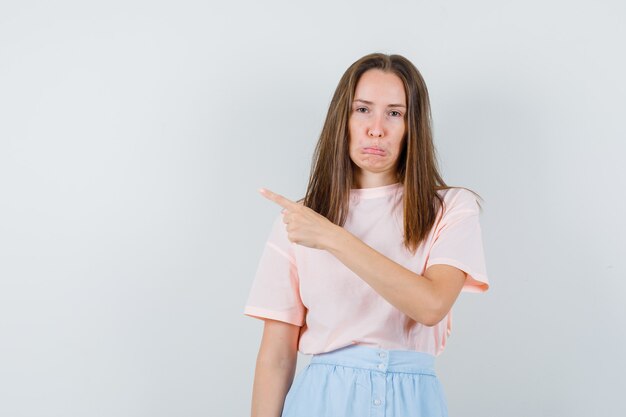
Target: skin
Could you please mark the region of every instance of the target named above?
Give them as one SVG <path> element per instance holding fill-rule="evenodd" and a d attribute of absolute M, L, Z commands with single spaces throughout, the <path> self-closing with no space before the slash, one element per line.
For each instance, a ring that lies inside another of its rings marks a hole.
<path fill-rule="evenodd" d="M 327 251 L 332 254 L 390 303 L 417 322 L 430 326 L 438 324 L 449 311 L 460 293 L 466 277 L 464 271 L 448 265 L 431 265 L 422 276 L 393 261 L 369 246 L 348 231 L 305 206 L 267 189 L 260 188 L 261 195 L 282 207 L 283 220 L 290 241 L 308 247 Z M 369 70 L 363 74 L 356 87 L 355 97 L 349 122 L 349 153 L 354 165 L 355 188 L 368 188 L 392 184 L 398 182 L 395 175 L 398 157 L 404 141 L 406 104 L 403 83 L 396 75 L 378 70 Z M 297 343 L 300 327 L 279 321 L 265 320 L 264 332 L 258 357 L 253 390 L 252 417 L 280 417 L 285 396 L 293 380 L 297 356 Z M 365 148 L 375 146 L 382 150 L 382 155 L 376 155 Z"/>
<path fill-rule="evenodd" d="M 297 361 L 297 349 L 300 327 L 290 324 L 274 320 L 266 319 L 260 347 L 257 357 L 253 387 L 251 411 L 251 417 L 280 417 L 283 407 L 285 398 L 294 378 Z"/>
<path fill-rule="evenodd" d="M 396 182 L 397 162 L 404 143 L 406 104 L 404 85 L 400 78 L 391 72 L 385 72 L 376 69 L 367 71 L 362 75 L 356 87 L 349 122 L 349 154 L 354 166 L 355 188 L 368 188 L 392 184 Z M 381 148 L 383 155 L 367 150 L 371 147 Z"/>

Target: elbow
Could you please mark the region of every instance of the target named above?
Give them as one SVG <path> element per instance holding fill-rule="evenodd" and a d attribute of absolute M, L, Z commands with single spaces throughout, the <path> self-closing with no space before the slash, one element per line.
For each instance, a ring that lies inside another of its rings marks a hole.
<path fill-rule="evenodd" d="M 424 310 L 420 311 L 413 319 L 418 322 L 428 327 L 433 327 L 439 324 L 443 320 L 445 319 L 450 309 L 443 306 L 437 306 Z"/>
<path fill-rule="evenodd" d="M 427 327 L 433 327 L 440 323 L 443 318 L 437 315 L 430 315 L 423 317 L 419 322 L 422 324 Z"/>

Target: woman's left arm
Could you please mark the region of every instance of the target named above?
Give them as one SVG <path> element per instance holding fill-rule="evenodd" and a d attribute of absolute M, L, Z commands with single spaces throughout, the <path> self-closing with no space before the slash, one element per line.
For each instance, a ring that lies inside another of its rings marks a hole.
<path fill-rule="evenodd" d="M 286 225 L 289 240 L 295 243 L 329 252 L 368 284 L 386 300 L 415 321 L 428 326 L 433 326 L 440 322 L 450 310 L 463 287 L 466 277 L 465 272 L 453 266 L 440 264 L 432 265 L 421 275 L 407 269 L 369 246 L 345 229 L 336 225 L 308 207 L 265 189 L 261 189 L 262 195 L 283 207 L 283 221 Z"/>

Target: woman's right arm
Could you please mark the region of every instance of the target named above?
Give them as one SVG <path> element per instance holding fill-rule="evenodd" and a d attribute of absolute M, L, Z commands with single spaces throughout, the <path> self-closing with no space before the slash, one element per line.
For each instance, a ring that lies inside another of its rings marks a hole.
<path fill-rule="evenodd" d="M 253 388 L 251 417 L 280 417 L 281 415 L 286 395 L 293 381 L 297 362 L 297 349 L 300 327 L 280 321 L 265 319 L 264 330 L 257 358 Z"/>

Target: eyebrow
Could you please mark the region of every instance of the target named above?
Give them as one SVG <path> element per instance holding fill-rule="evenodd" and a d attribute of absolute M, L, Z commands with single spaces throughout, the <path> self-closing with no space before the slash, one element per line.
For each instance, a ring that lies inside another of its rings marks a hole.
<path fill-rule="evenodd" d="M 372 105 L 373 103 L 373 102 L 361 99 L 355 99 L 354 102 L 360 102 L 368 105 Z M 403 104 L 390 104 L 386 107 L 396 107 L 405 108 L 407 107 Z"/>

